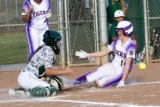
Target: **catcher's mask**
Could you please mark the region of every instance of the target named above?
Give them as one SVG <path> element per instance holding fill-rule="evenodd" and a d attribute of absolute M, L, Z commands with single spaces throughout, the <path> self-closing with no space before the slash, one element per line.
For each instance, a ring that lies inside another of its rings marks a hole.
<path fill-rule="evenodd" d="M 62 36 L 57 32 L 49 30 L 48 30 L 44 33 L 43 38 L 44 36 L 43 41 L 45 44 L 45 45 L 50 46 L 51 46 L 51 47 L 53 50 L 55 54 L 59 54 L 60 50 L 60 46 L 56 45 L 58 44 L 56 43 L 62 39 Z"/>

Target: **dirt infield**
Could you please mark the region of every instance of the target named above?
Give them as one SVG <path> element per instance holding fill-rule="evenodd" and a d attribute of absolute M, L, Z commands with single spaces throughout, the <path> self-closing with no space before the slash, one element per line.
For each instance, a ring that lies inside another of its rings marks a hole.
<path fill-rule="evenodd" d="M 64 91 L 55 96 L 42 98 L 13 98 L 9 97 L 7 92 L 9 88 L 13 88 L 18 87 L 17 81 L 17 77 L 19 73 L 19 71 L 7 72 L 0 72 L 0 107 L 53 107 L 147 107 L 160 107 L 160 64 L 149 64 L 151 65 L 147 65 L 147 69 L 145 70 L 140 70 L 138 69 L 138 65 L 134 65 L 133 71 L 130 74 L 127 80 L 127 86 L 122 88 L 116 88 L 115 86 L 102 89 L 93 87 L 83 87 L 70 90 Z M 87 72 L 96 69 L 96 67 L 95 67 L 89 66 L 91 67 L 79 67 L 74 69 L 77 71 L 77 75 L 71 78 L 74 78 Z"/>

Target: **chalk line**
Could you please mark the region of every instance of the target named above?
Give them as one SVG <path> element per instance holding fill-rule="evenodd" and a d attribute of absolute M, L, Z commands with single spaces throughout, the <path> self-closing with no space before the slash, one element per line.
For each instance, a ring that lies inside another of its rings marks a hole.
<path fill-rule="evenodd" d="M 157 106 L 150 106 L 152 105 L 144 106 L 129 104 L 124 104 L 116 103 L 102 102 L 87 101 L 79 100 L 64 100 L 54 99 L 57 97 L 50 97 L 48 98 L 44 98 L 30 99 L 21 99 L 7 100 L 0 100 L 0 103 L 12 103 L 23 102 L 27 103 L 25 102 L 59 102 L 68 103 L 83 104 L 91 105 L 106 106 L 112 106 L 127 107 L 159 107 Z"/>

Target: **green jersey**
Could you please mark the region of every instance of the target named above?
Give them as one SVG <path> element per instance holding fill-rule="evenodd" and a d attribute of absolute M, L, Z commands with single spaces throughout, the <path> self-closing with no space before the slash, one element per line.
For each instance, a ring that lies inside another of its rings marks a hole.
<path fill-rule="evenodd" d="M 115 22 L 114 13 L 116 10 L 122 10 L 122 8 L 120 4 L 120 0 L 115 0 L 114 4 L 113 2 L 112 4 L 112 0 L 108 0 L 109 4 L 107 8 L 107 22 L 112 24 L 113 23 Z"/>

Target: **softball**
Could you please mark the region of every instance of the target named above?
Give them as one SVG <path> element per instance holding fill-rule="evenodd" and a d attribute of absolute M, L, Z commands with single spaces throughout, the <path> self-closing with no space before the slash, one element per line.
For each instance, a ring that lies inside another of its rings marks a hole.
<path fill-rule="evenodd" d="M 139 65 L 139 69 L 143 70 L 146 69 L 146 64 L 142 62 L 140 62 Z"/>

